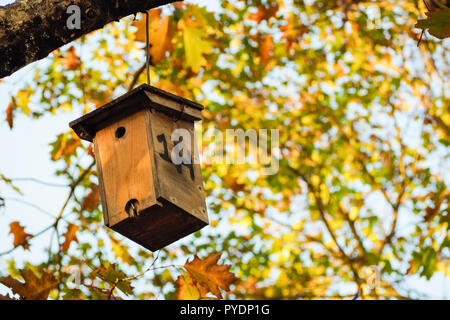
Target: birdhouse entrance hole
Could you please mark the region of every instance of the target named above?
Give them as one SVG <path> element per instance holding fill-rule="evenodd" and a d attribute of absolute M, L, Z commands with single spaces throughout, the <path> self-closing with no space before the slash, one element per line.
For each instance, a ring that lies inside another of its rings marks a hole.
<path fill-rule="evenodd" d="M 118 139 L 123 137 L 125 135 L 126 131 L 125 127 L 120 127 L 116 129 L 115 134 L 116 138 L 118 138 Z"/>

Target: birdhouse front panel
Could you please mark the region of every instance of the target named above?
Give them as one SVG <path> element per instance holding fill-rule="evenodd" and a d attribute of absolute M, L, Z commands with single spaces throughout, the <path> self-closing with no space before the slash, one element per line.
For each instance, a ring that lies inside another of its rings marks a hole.
<path fill-rule="evenodd" d="M 83 139 L 93 141 L 105 224 L 109 227 L 147 248 L 154 251 L 202 228 L 208 223 L 199 159 L 194 132 L 194 121 L 201 119 L 202 106 L 188 100 L 147 85 L 143 85 L 104 106 L 70 123 L 75 132 Z"/>
<path fill-rule="evenodd" d="M 129 217 L 127 210 L 133 200 L 143 209 L 157 204 L 151 157 L 151 147 L 148 142 L 151 138 L 148 131 L 148 124 L 149 110 L 142 110 L 96 133 L 94 141 L 97 165 L 101 171 L 101 187 L 104 191 L 104 202 L 102 203 L 105 223 L 108 226 L 113 226 Z"/>

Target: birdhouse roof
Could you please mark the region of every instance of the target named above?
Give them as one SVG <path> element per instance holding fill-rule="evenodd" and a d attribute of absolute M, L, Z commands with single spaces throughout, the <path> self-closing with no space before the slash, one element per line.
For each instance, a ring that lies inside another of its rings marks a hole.
<path fill-rule="evenodd" d="M 190 100 L 175 95 L 147 84 L 144 84 L 117 98 L 97 109 L 69 123 L 69 125 L 77 134 L 82 139 L 92 142 L 96 132 L 114 123 L 139 111 L 146 108 L 160 111 L 176 118 L 194 122 L 195 121 L 201 120 L 201 110 L 203 110 L 203 106 Z"/>

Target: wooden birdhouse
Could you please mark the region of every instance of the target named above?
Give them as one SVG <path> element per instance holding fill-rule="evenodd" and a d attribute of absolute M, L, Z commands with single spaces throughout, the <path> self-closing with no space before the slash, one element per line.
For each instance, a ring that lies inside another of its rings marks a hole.
<path fill-rule="evenodd" d="M 201 119 L 201 112 L 203 106 L 146 84 L 144 84 L 124 95 L 70 123 L 71 127 L 81 139 L 93 142 L 98 174 L 101 200 L 105 225 L 152 251 L 157 250 L 204 227 L 208 222 L 203 186 L 194 133 L 194 122 Z M 179 143 L 184 143 L 184 149 L 179 147 Z"/>

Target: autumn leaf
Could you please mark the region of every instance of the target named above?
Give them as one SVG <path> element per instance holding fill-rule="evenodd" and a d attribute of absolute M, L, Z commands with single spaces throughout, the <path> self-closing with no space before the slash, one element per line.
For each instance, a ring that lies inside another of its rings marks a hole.
<path fill-rule="evenodd" d="M 80 60 L 78 56 L 76 55 L 74 46 L 71 46 L 68 50 L 66 55 L 62 60 L 63 65 L 65 66 L 67 70 L 75 70 L 79 65 L 80 64 Z"/>
<path fill-rule="evenodd" d="M 134 261 L 133 257 L 130 255 L 128 251 L 129 247 L 121 244 L 121 242 L 117 239 L 112 236 L 110 237 L 112 248 L 117 257 L 119 257 L 122 261 L 123 262 L 129 265 L 131 265 Z"/>
<path fill-rule="evenodd" d="M 429 33 L 434 36 L 440 39 L 444 39 L 445 38 L 450 37 L 450 8 L 440 10 L 427 12 L 426 11 L 427 19 L 422 19 L 418 20 L 418 23 L 414 26 L 417 28 L 424 29 L 428 29 Z"/>
<path fill-rule="evenodd" d="M 149 51 L 151 58 L 151 63 L 154 65 L 158 63 L 166 57 L 166 52 L 173 52 L 172 39 L 172 31 L 170 25 L 170 19 L 168 16 L 161 19 L 161 10 L 157 9 L 149 11 L 149 41 L 150 47 Z M 133 26 L 138 27 L 135 36 L 136 41 L 146 42 L 146 18 L 133 22 Z"/>
<path fill-rule="evenodd" d="M 194 283 L 189 273 L 185 272 L 183 272 L 183 274 L 179 276 L 178 277 L 175 283 L 175 286 L 176 290 L 174 298 L 177 300 L 198 300 L 203 297 L 202 296 L 200 290 Z"/>
<path fill-rule="evenodd" d="M 19 294 L 21 300 L 46 300 L 50 292 L 58 283 L 54 276 L 44 271 L 39 279 L 31 270 L 25 269 L 19 270 L 19 271 L 25 282 L 18 281 L 10 276 L 0 278 L 0 283 L 6 286 L 11 289 L 14 294 Z"/>
<path fill-rule="evenodd" d="M 91 187 L 91 190 L 86 196 L 83 200 L 81 207 L 82 210 L 92 211 L 94 209 L 98 206 L 99 202 L 99 190 L 98 185 L 94 184 L 91 184 L 90 189 Z"/>
<path fill-rule="evenodd" d="M 178 26 L 183 32 L 183 40 L 185 52 L 186 65 L 191 68 L 193 72 L 198 73 L 202 67 L 208 65 L 204 55 L 212 52 L 212 47 L 211 43 L 203 38 L 205 31 L 200 27 L 191 23 L 191 19 L 187 18 L 189 19 L 179 21 Z"/>
<path fill-rule="evenodd" d="M 195 255 L 192 262 L 186 262 L 184 266 L 190 274 L 192 278 L 192 282 L 200 289 L 202 296 L 211 291 L 211 293 L 220 299 L 222 298 L 220 288 L 226 291 L 229 291 L 229 285 L 233 283 L 236 279 L 233 273 L 230 272 L 231 265 L 218 265 L 217 263 L 222 253 L 217 253 L 215 254 L 211 254 L 204 259 L 200 259 Z"/>
<path fill-rule="evenodd" d="M 51 144 L 53 148 L 51 152 L 51 157 L 54 162 L 65 156 L 69 156 L 74 153 L 77 148 L 81 145 L 80 139 L 76 135 L 72 136 L 67 132 L 66 133 L 58 135 L 57 140 Z"/>
<path fill-rule="evenodd" d="M 270 3 L 265 6 L 264 5 L 260 5 L 256 8 L 258 9 L 256 13 L 251 14 L 250 19 L 257 22 L 258 24 L 263 20 L 269 20 L 270 18 L 275 16 L 279 8 L 279 7 L 278 3 L 274 2 Z"/>
<path fill-rule="evenodd" d="M 78 241 L 76 234 L 79 229 L 79 228 L 77 225 L 70 223 L 68 226 L 66 233 L 63 234 L 65 240 L 62 244 L 61 247 L 63 251 L 67 251 L 69 248 L 72 241 Z"/>
<path fill-rule="evenodd" d="M 20 223 L 16 221 L 17 222 L 14 222 L 10 223 L 10 234 L 13 234 L 14 238 L 14 242 L 13 243 L 14 247 L 16 247 L 20 245 L 25 249 L 29 249 L 29 244 L 27 240 L 31 237 L 32 237 L 32 235 L 25 232 L 25 228 L 24 227 L 20 225 Z"/>
<path fill-rule="evenodd" d="M 261 58 L 261 62 L 263 62 L 267 61 L 273 48 L 274 43 L 273 40 L 272 36 L 269 34 L 265 34 L 262 38 L 259 44 L 259 54 Z"/>
<path fill-rule="evenodd" d="M 6 110 L 6 117 L 5 119 L 8 124 L 10 129 L 14 128 L 13 127 L 14 111 L 13 104 L 11 103 L 9 103 Z"/>
<path fill-rule="evenodd" d="M 93 271 L 93 274 L 98 277 L 116 287 L 124 293 L 127 294 L 133 294 L 133 288 L 128 280 L 125 279 L 127 278 L 126 274 L 121 271 L 117 268 L 116 264 L 108 264 L 107 266 L 101 265 L 100 267 Z"/>
<path fill-rule="evenodd" d="M 0 301 L 13 300 L 17 300 L 8 296 L 10 295 L 1 295 L 0 293 Z"/>

